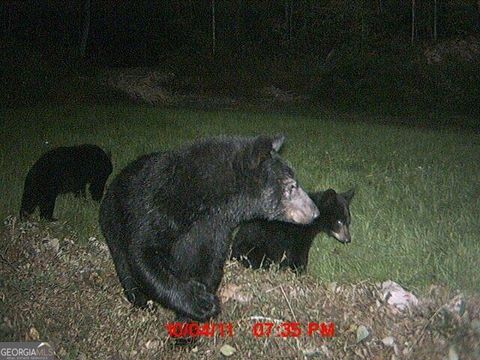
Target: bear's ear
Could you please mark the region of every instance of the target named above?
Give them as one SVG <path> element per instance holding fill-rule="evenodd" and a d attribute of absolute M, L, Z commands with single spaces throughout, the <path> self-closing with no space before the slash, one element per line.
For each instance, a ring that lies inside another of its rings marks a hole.
<path fill-rule="evenodd" d="M 273 151 L 278 153 L 282 146 L 285 140 L 285 136 L 283 134 L 279 134 L 275 136 L 272 141 L 272 149 Z"/>
<path fill-rule="evenodd" d="M 329 204 L 335 201 L 336 201 L 336 197 L 337 195 L 336 191 L 330 188 L 323 192 L 321 201 L 322 201 L 323 204 Z"/>
<path fill-rule="evenodd" d="M 342 198 L 343 196 L 347 202 L 347 203 L 351 204 L 350 203 L 353 198 L 355 194 L 355 188 L 352 188 L 346 192 L 341 194 Z"/>
<path fill-rule="evenodd" d="M 261 136 L 257 137 L 254 143 L 250 160 L 250 168 L 253 169 L 255 168 L 264 161 L 271 157 L 272 153 L 277 153 L 280 149 L 285 139 L 284 135 L 276 135 L 273 139 L 269 137 L 265 136 Z"/>

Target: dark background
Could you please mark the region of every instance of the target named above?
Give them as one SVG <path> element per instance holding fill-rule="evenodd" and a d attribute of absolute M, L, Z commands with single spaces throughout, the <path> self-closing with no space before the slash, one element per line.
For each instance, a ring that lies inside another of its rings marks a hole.
<path fill-rule="evenodd" d="M 476 1 L 411 1 L 376 0 L 368 1 L 316 0 L 254 1 L 237 0 L 197 1 L 56 1 L 7 1 L 0 5 L 2 52 L 2 77 L 9 95 L 2 96 L 1 103 L 11 106 L 36 99 L 31 89 L 37 86 L 46 89 L 38 100 L 52 99 L 44 95 L 68 74 L 92 75 L 107 67 L 153 67 L 175 74 L 179 91 L 254 98 L 262 86 L 273 86 L 307 96 L 312 104 L 346 109 L 391 112 L 439 111 L 466 114 L 477 114 L 480 95 L 480 44 L 478 37 L 480 26 L 480 3 Z M 80 50 L 86 18 L 90 19 L 85 51 Z M 90 13 L 84 10 L 90 2 Z M 212 37 L 215 23 L 215 45 Z"/>

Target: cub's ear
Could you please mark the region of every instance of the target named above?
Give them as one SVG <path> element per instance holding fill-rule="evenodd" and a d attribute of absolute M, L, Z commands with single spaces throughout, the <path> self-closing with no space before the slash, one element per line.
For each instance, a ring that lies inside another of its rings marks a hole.
<path fill-rule="evenodd" d="M 323 204 L 327 204 L 336 201 L 336 197 L 337 195 L 336 191 L 330 188 L 323 192 L 321 200 Z"/>
<path fill-rule="evenodd" d="M 348 203 L 350 203 L 352 200 L 355 194 L 355 188 L 352 188 L 346 192 L 341 194 L 341 196 L 345 198 Z"/>
<path fill-rule="evenodd" d="M 285 139 L 284 135 L 278 135 L 273 138 L 261 135 L 263 136 L 257 137 L 254 143 L 250 159 L 250 168 L 255 168 L 264 161 L 271 157 L 272 153 L 277 153 L 280 149 Z"/>

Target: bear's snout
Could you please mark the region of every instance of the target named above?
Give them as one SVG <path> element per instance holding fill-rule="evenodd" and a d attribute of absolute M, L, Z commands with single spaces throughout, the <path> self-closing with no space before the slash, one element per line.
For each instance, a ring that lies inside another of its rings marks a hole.
<path fill-rule="evenodd" d="M 307 194 L 303 189 L 299 187 L 296 191 L 296 194 L 285 204 L 286 210 L 286 221 L 305 225 L 310 223 L 318 217 L 320 213 L 317 207 Z"/>

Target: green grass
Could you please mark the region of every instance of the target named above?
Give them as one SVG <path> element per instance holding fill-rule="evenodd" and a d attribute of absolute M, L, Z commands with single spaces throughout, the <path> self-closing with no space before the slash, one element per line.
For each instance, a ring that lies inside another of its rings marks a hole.
<path fill-rule="evenodd" d="M 346 115 L 329 114 L 302 116 L 231 112 L 202 112 L 156 109 L 151 107 L 133 106 L 65 105 L 50 108 L 44 107 L 0 110 L 3 133 L 0 149 L 0 192 L 2 196 L 0 215 L 17 214 L 26 172 L 38 157 L 53 146 L 94 143 L 112 151 L 115 173 L 136 157 L 146 152 L 174 147 L 196 138 L 222 134 L 239 134 L 243 135 L 285 133 L 288 139 L 282 155 L 293 165 L 303 186 L 309 190 L 334 188 L 342 192 L 353 186 L 358 190 L 352 205 L 353 222 L 351 228 L 353 242 L 346 247 L 323 235 L 316 239 L 311 252 L 309 272 L 323 281 L 349 282 L 370 279 L 377 281 L 391 279 L 411 288 L 421 290 L 434 283 L 472 291 L 480 291 L 478 267 L 480 260 L 480 187 L 480 138 L 471 132 L 410 128 L 356 121 Z M 77 200 L 65 195 L 57 201 L 55 213 L 83 242 L 92 236 L 101 237 L 97 223 L 98 204 L 90 200 Z"/>

